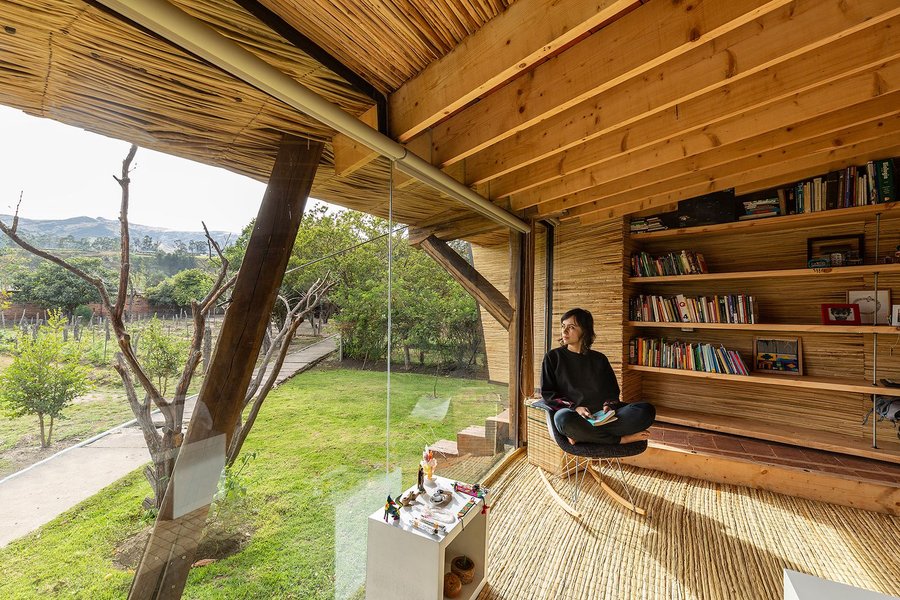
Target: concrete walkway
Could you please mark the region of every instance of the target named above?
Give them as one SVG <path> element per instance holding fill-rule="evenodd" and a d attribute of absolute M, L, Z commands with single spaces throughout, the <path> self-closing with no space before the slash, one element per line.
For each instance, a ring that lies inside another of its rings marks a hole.
<path fill-rule="evenodd" d="M 149 456 L 140 429 L 131 421 L 62 451 L 40 462 L 0 480 L 0 548 L 46 523 L 58 515 L 149 461 Z M 331 337 L 288 355 L 277 379 L 278 383 L 307 369 L 336 350 L 336 337 Z M 196 400 L 194 396 L 185 403 L 185 423 L 190 417 Z"/>

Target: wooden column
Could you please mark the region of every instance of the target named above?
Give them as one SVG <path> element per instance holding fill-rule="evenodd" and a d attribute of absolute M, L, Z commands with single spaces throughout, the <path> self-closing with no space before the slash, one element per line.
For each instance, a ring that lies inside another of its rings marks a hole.
<path fill-rule="evenodd" d="M 520 445 L 520 422 L 524 417 L 523 412 L 520 408 L 522 395 L 520 371 L 521 367 L 521 343 L 519 310 L 521 301 L 523 270 L 523 255 L 524 235 L 514 231 L 509 232 L 509 300 L 514 312 L 512 320 L 508 329 L 508 363 L 509 367 L 508 380 L 508 401 L 511 429 L 510 433 L 516 446 Z"/>
<path fill-rule="evenodd" d="M 196 406 L 158 517 L 136 573 L 128 599 L 156 599 L 181 597 L 225 458 L 225 454 L 251 377 L 264 334 L 296 236 L 323 147 L 322 143 L 286 136 L 282 141 L 222 326 L 217 346 L 199 394 Z"/>
<path fill-rule="evenodd" d="M 527 441 L 526 415 L 524 410 L 523 399 L 531 396 L 535 387 L 534 376 L 534 289 L 535 267 L 535 222 L 531 221 L 531 231 L 523 236 L 521 291 L 519 295 L 519 305 L 517 311 L 517 319 L 519 323 L 519 388 L 520 392 L 518 414 L 519 445 Z"/>

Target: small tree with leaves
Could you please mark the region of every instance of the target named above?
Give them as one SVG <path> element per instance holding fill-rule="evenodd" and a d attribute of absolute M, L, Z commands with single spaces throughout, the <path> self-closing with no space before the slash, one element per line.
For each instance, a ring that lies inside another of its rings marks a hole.
<path fill-rule="evenodd" d="M 141 333 L 141 345 L 143 350 L 141 360 L 145 367 L 149 376 L 156 379 L 157 385 L 163 395 L 167 393 L 169 381 L 180 374 L 187 350 L 184 343 L 165 334 L 158 318 L 154 316 Z"/>
<path fill-rule="evenodd" d="M 57 311 L 51 311 L 47 324 L 41 327 L 36 336 L 21 334 L 12 363 L 0 377 L 0 399 L 10 415 L 14 417 L 36 415 L 38 419 L 42 449 L 51 445 L 55 421 L 63 418 L 62 412 L 73 400 L 91 389 L 87 368 L 81 365 L 78 345 L 62 341 L 62 332 L 67 320 Z"/>

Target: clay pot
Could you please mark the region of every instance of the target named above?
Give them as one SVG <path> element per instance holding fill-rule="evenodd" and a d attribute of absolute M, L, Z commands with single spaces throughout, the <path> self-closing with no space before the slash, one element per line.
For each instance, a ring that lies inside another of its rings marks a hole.
<path fill-rule="evenodd" d="M 456 598 L 461 593 L 462 587 L 462 583 L 457 575 L 451 572 L 445 574 L 444 585 L 444 595 L 449 598 Z"/>
<path fill-rule="evenodd" d="M 464 555 L 453 558 L 451 562 L 451 571 L 458 576 L 463 584 L 468 584 L 473 581 L 475 572 L 475 563 L 468 557 Z"/>

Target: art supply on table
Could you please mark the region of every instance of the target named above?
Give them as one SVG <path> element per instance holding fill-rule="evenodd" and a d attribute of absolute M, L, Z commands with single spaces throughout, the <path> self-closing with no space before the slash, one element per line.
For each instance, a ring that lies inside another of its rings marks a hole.
<path fill-rule="evenodd" d="M 454 482 L 454 490 L 459 493 L 465 494 L 477 498 L 484 498 L 485 495 L 489 493 L 489 490 L 479 484 L 470 484 L 459 482 Z"/>
<path fill-rule="evenodd" d="M 476 498 L 471 498 L 457 513 L 457 518 L 462 519 L 465 515 L 477 502 Z"/>

